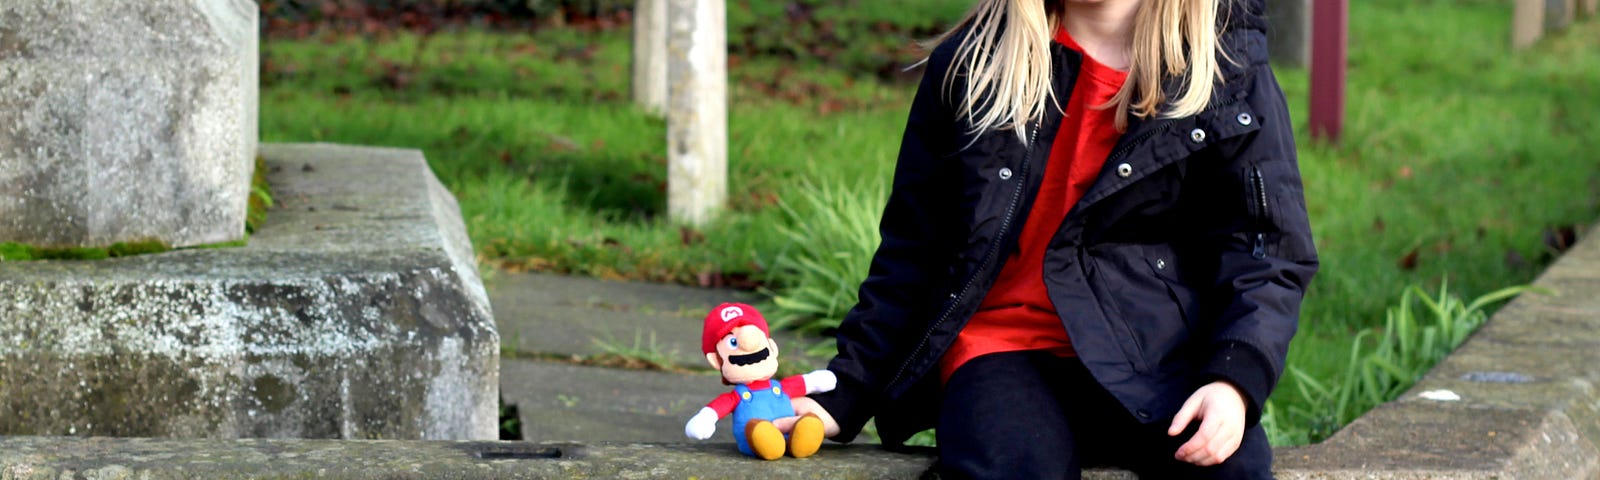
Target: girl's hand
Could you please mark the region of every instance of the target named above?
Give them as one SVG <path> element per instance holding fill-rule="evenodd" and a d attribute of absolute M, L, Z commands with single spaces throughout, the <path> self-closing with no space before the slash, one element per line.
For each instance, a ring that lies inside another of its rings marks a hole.
<path fill-rule="evenodd" d="M 1221 463 L 1231 456 L 1238 448 L 1243 436 L 1246 411 L 1242 395 L 1232 384 L 1222 381 L 1216 381 L 1200 388 L 1184 403 L 1168 430 L 1168 436 L 1176 436 L 1183 432 L 1193 419 L 1199 418 L 1201 423 L 1196 434 L 1176 451 L 1174 457 L 1178 460 L 1201 466 L 1209 466 Z"/>
<path fill-rule="evenodd" d="M 774 425 L 782 432 L 786 434 L 792 432 L 795 424 L 800 417 L 809 413 L 814 414 L 822 420 L 824 427 L 824 437 L 826 438 L 838 435 L 840 431 L 840 427 L 832 416 L 814 400 L 808 397 L 791 398 L 791 403 L 796 413 L 796 416 L 780 418 L 773 420 Z"/>

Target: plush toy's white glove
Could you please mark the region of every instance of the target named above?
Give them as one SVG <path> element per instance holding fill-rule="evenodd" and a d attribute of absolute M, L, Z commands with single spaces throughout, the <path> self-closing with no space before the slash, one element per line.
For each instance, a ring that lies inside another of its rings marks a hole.
<path fill-rule="evenodd" d="M 689 420 L 685 428 L 685 432 L 688 437 L 698 440 L 705 440 L 711 437 L 715 431 L 718 418 L 717 413 L 709 407 L 703 407 L 696 415 Z"/>
<path fill-rule="evenodd" d="M 836 387 L 837 381 L 836 375 L 830 371 L 825 369 L 821 369 L 802 375 L 807 388 L 807 394 L 811 394 L 831 391 Z"/>

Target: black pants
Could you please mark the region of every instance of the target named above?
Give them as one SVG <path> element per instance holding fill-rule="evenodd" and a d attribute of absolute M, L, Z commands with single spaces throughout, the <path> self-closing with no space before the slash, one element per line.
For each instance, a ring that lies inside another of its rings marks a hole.
<path fill-rule="evenodd" d="M 1198 420 L 1184 433 L 1172 438 L 1165 433 L 1171 419 L 1143 424 L 1126 411 L 1088 372 L 1076 358 L 1058 358 L 1042 352 L 993 353 L 969 361 L 955 371 L 946 385 L 936 434 L 939 458 L 935 471 L 944 478 L 977 478 L 1078 479 L 1084 466 L 1112 465 L 1132 470 L 1143 479 L 1271 479 L 1272 452 L 1260 425 L 1247 429 L 1238 450 L 1222 464 L 1202 468 L 1173 458 L 1174 453 L 1194 433 Z"/>

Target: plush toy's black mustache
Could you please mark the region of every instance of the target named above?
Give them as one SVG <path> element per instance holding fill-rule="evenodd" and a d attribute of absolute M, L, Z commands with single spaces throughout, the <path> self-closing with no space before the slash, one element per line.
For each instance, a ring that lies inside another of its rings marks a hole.
<path fill-rule="evenodd" d="M 766 359 L 769 355 L 769 351 L 766 347 L 761 350 L 753 353 L 742 355 L 730 355 L 728 358 L 729 362 L 738 366 L 743 366 L 757 363 Z"/>

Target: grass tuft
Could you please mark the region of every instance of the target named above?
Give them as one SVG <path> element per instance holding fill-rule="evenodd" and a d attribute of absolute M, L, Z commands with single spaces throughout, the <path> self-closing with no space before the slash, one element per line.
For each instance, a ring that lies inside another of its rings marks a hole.
<path fill-rule="evenodd" d="M 783 221 L 776 229 L 791 243 L 774 261 L 774 272 L 784 287 L 772 293 L 773 308 L 767 308 L 774 327 L 824 335 L 836 327 L 857 300 L 857 289 L 879 243 L 878 223 L 888 191 L 881 179 L 869 178 L 855 182 L 855 187 L 832 184 L 816 185 L 804 180 L 793 200 L 779 200 L 778 205 Z"/>
<path fill-rule="evenodd" d="M 258 156 L 255 160 L 254 170 L 250 189 L 246 219 L 246 235 L 253 235 L 266 221 L 268 211 L 274 204 L 270 186 L 267 181 L 266 176 L 267 168 L 263 158 Z"/>
<path fill-rule="evenodd" d="M 603 365 L 639 369 L 669 371 L 688 371 L 676 363 L 673 351 L 666 351 L 662 345 L 658 344 L 656 334 L 652 331 L 646 339 L 641 332 L 636 332 L 632 344 L 625 344 L 613 339 L 593 339 L 594 343 L 601 353 L 590 357 L 587 361 Z"/>
<path fill-rule="evenodd" d="M 1528 291 L 1529 287 L 1510 287 L 1486 294 L 1466 303 L 1461 300 L 1442 283 L 1434 297 L 1415 285 L 1405 289 L 1398 304 L 1388 309 L 1382 330 L 1363 330 L 1350 341 L 1350 353 L 1342 371 L 1334 377 L 1316 377 L 1294 364 L 1287 368 L 1287 375 L 1293 378 L 1303 402 L 1281 407 L 1273 400 L 1268 401 L 1261 420 L 1269 432 L 1273 444 L 1282 445 L 1310 443 L 1321 441 L 1365 412 L 1400 395 L 1457 347 L 1488 318 L 1487 307 Z M 1380 336 L 1374 345 L 1370 338 L 1375 334 Z"/>

